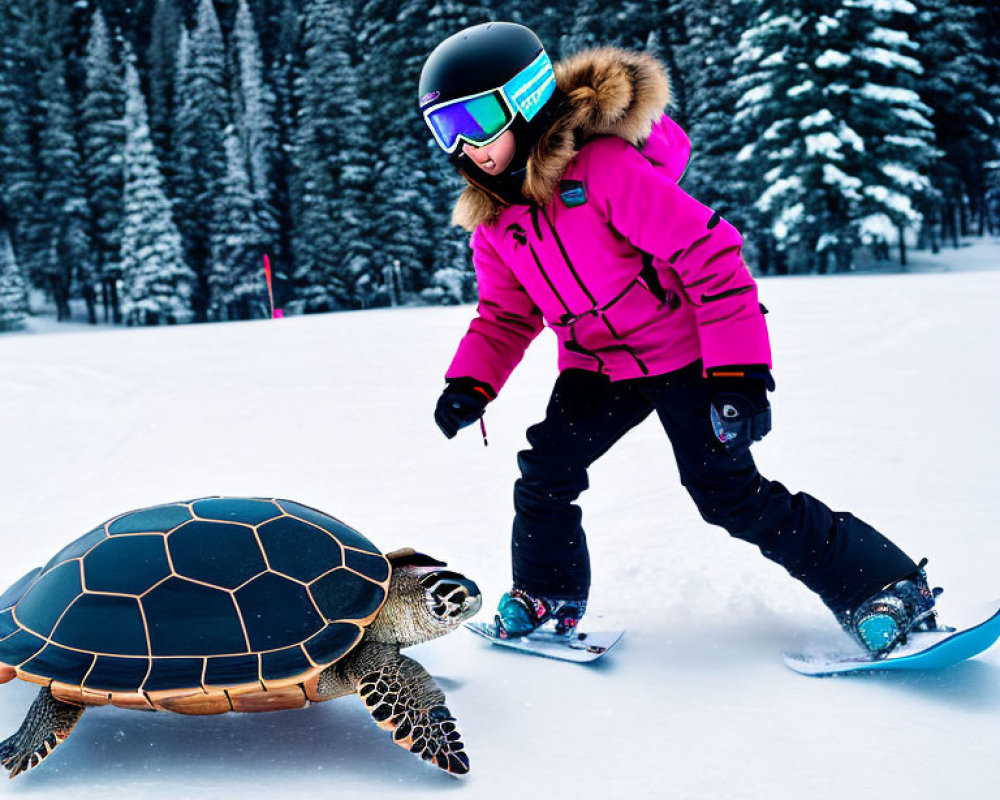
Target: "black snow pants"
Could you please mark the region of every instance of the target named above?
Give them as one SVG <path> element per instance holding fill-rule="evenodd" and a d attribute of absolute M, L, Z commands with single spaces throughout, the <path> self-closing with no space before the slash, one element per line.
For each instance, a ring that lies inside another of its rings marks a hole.
<path fill-rule="evenodd" d="M 884 586 L 917 570 L 917 564 L 884 536 L 849 513 L 835 512 L 809 494 L 789 492 L 782 484 L 760 476 L 748 447 L 728 452 L 714 437 L 710 420 L 711 381 L 702 377 L 702 364 L 698 362 L 670 374 L 611 383 L 605 376 L 579 369 L 563 370 L 555 384 L 544 421 L 527 429 L 530 448 L 518 454 L 521 476 L 514 489 L 515 511 L 512 542 L 514 584 L 533 594 L 553 598 L 586 599 L 590 587 L 590 563 L 577 498 L 588 486 L 587 468 L 622 437 L 655 410 L 671 442 L 682 482 L 705 520 L 752 544 L 819 595 L 835 615 L 854 608 Z"/>

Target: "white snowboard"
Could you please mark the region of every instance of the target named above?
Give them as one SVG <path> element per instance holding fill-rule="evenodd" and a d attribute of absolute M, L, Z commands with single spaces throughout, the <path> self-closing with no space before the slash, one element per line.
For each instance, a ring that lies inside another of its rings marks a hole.
<path fill-rule="evenodd" d="M 537 633 L 527 636 L 509 639 L 499 638 L 493 624 L 477 622 L 469 622 L 464 626 L 477 635 L 496 645 L 532 655 L 577 663 L 589 663 L 601 658 L 607 654 L 617 645 L 624 635 L 625 630 L 594 632 L 576 632 L 569 637 L 559 636 L 549 633 Z"/>

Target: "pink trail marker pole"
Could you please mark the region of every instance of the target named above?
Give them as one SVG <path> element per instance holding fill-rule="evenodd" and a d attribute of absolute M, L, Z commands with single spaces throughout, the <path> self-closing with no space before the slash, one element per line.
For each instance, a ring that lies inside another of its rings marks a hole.
<path fill-rule="evenodd" d="M 264 270 L 269 300 L 269 304 L 271 312 L 271 317 L 274 319 L 281 318 L 283 315 L 280 310 L 275 309 L 274 304 L 272 282 L 272 275 L 270 263 L 268 254 L 263 255 Z"/>

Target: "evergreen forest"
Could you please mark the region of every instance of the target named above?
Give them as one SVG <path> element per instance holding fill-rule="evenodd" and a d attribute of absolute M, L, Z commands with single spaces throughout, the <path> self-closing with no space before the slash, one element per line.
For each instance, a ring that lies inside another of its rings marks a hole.
<path fill-rule="evenodd" d="M 273 265 L 273 305 L 294 314 L 406 304 L 466 302 L 476 297 L 466 233 L 449 222 L 460 184 L 417 112 L 417 83 L 423 61 L 438 42 L 466 26 L 496 18 L 527 24 L 541 37 L 554 61 L 587 47 L 608 44 L 649 51 L 668 65 L 674 94 L 670 114 L 689 132 L 694 153 L 682 187 L 743 231 L 745 260 L 758 275 L 847 272 L 862 258 L 906 263 L 909 248 L 958 247 L 963 237 L 1000 235 L 1000 0 L 631 0 L 560 3 L 526 0 L 0 0 L 0 332 L 23 325 L 31 291 L 44 293 L 62 319 L 141 325 L 261 318 L 271 315 L 262 257 Z"/>

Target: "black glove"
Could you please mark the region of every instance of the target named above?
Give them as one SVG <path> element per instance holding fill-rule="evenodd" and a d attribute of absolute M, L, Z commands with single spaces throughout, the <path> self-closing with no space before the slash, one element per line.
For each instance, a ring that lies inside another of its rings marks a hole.
<path fill-rule="evenodd" d="M 434 414 L 435 422 L 447 438 L 452 439 L 460 429 L 472 424 L 482 417 L 488 403 L 497 395 L 489 385 L 468 377 L 448 379 L 447 386 L 438 400 Z"/>
<path fill-rule="evenodd" d="M 768 367 L 760 365 L 750 366 L 716 367 L 708 369 L 708 379 L 711 383 L 711 421 L 715 435 L 723 446 L 730 451 L 749 446 L 753 442 L 761 440 L 771 429 L 771 411 L 767 396 L 767 390 L 774 391 L 775 384 Z"/>

